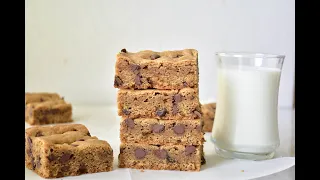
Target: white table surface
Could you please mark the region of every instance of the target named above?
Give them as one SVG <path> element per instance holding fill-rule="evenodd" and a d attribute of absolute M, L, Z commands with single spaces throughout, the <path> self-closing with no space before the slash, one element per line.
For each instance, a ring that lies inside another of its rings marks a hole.
<path fill-rule="evenodd" d="M 120 142 L 119 133 L 119 121 L 120 117 L 117 116 L 116 107 L 100 106 L 78 106 L 74 105 L 73 112 L 74 123 L 80 123 L 86 125 L 92 135 L 97 137 L 103 139 L 107 140 L 111 145 L 114 150 L 114 153 L 118 152 Z M 279 108 L 279 125 L 280 145 L 276 152 L 276 156 L 281 157 L 295 157 L 294 147 L 295 143 L 294 138 L 294 124 L 295 120 L 294 111 L 289 108 Z M 295 167 L 293 166 L 289 168 L 280 172 L 254 179 L 261 180 L 290 180 L 295 179 Z M 35 180 L 42 179 L 30 170 L 26 169 L 25 177 L 29 180 Z M 211 133 L 206 133 L 205 137 L 207 142 L 205 143 L 211 143 L 209 139 Z M 78 179 L 81 177 L 89 177 L 87 176 L 76 176 L 69 179 Z M 31 126 L 26 123 L 25 124 L 26 129 Z M 114 154 L 114 158 L 117 159 L 117 154 Z M 211 150 L 212 144 L 207 144 L 211 146 L 210 147 L 209 151 Z M 117 168 L 116 164 L 114 164 L 114 168 Z M 94 179 L 95 175 L 91 177 Z M 66 177 L 61 179 L 67 179 Z M 202 177 L 198 179 L 202 179 L 203 175 Z M 97 177 L 100 179 L 100 176 Z"/>
<path fill-rule="evenodd" d="M 279 153 L 279 151 L 285 156 L 290 156 L 295 157 L 295 111 L 290 108 L 280 108 L 279 111 L 279 116 L 278 122 L 279 120 L 279 128 L 280 140 L 281 144 L 278 150 Z M 294 180 L 295 178 L 295 166 L 292 167 L 288 169 L 271 175 L 259 178 L 256 178 L 256 180 Z"/>

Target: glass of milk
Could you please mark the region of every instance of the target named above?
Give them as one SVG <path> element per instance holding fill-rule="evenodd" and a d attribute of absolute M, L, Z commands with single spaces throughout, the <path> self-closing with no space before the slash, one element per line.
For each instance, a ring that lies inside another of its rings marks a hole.
<path fill-rule="evenodd" d="M 226 158 L 231 158 L 255 160 L 260 160 L 269 159 L 273 157 L 277 148 L 280 144 L 278 128 L 278 97 L 280 77 L 283 63 L 285 55 L 278 55 L 255 53 L 222 53 L 216 53 L 218 64 L 218 91 L 216 111 L 213 127 L 211 139 L 215 145 L 216 154 Z"/>

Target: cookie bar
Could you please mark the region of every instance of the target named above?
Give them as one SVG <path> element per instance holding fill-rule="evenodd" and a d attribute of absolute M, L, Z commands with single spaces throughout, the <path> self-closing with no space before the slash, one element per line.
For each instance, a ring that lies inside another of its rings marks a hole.
<path fill-rule="evenodd" d="M 69 176 L 74 176 L 82 174 L 91 173 L 111 171 L 113 167 L 113 151 L 110 145 L 105 141 L 97 139 L 97 137 L 91 137 L 89 131 L 84 125 L 78 124 L 74 124 L 70 125 L 42 126 L 37 126 L 26 129 L 25 134 L 25 162 L 28 169 L 32 170 L 42 177 L 47 178 L 55 178 Z"/>
<path fill-rule="evenodd" d="M 120 125 L 120 136 L 121 142 L 126 143 L 135 143 L 155 145 L 179 145 L 201 145 L 204 143 L 204 139 L 202 129 L 202 124 L 200 120 L 162 120 L 147 118 L 149 119 L 130 119 L 122 118 Z"/>
<path fill-rule="evenodd" d="M 67 103 L 63 100 L 57 100 L 55 101 L 49 101 L 30 103 L 26 105 L 25 114 L 25 121 L 31 125 L 39 125 L 57 123 L 61 123 L 72 122 L 72 108 L 71 104 Z"/>
<path fill-rule="evenodd" d="M 199 79 L 198 74 L 198 52 L 194 49 L 188 49 L 172 51 L 168 51 L 158 52 L 147 50 L 134 53 L 129 52 L 123 49 L 117 56 L 115 71 L 114 87 L 122 89 L 180 89 L 188 87 L 193 88 L 197 88 Z"/>
<path fill-rule="evenodd" d="M 198 97 L 198 89 L 190 88 L 185 88 L 180 90 L 122 90 L 124 89 L 118 90 L 118 95 L 117 99 L 118 105 L 118 115 L 123 117 L 135 119 L 136 118 L 146 118 L 169 119 L 173 119 L 177 120 L 184 119 L 188 120 L 193 119 L 197 119 L 201 118 L 201 108 L 200 103 Z"/>
<path fill-rule="evenodd" d="M 210 103 L 202 105 L 203 121 L 204 124 L 203 129 L 204 132 L 211 132 L 213 127 L 214 117 L 215 117 L 216 103 Z"/>
<path fill-rule="evenodd" d="M 119 167 L 122 168 L 146 169 L 161 170 L 169 170 L 192 171 L 200 171 L 201 165 L 205 163 L 202 145 L 195 146 L 189 145 L 168 145 L 158 146 L 154 145 L 132 144 L 123 144 L 123 142 L 120 146 L 119 163 Z"/>
<path fill-rule="evenodd" d="M 25 103 L 27 104 L 35 102 L 40 102 L 56 100 L 63 100 L 63 97 L 60 97 L 60 95 L 56 93 L 33 93 L 27 92 L 29 93 L 25 93 Z"/>

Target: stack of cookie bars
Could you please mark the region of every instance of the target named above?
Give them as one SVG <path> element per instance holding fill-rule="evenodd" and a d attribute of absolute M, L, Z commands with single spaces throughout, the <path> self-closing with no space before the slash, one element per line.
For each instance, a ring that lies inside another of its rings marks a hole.
<path fill-rule="evenodd" d="M 199 80 L 198 61 L 198 52 L 193 49 L 187 49 L 183 50 L 158 52 L 146 50 L 135 53 L 128 52 L 126 49 L 122 49 L 117 55 L 117 59 L 115 71 L 114 87 L 119 88 L 117 97 L 118 109 L 118 115 L 122 117 L 120 124 L 120 137 L 121 141 L 119 159 L 119 168 L 126 168 L 164 170 L 199 171 L 201 166 L 205 161 L 203 152 L 204 134 L 202 130 L 203 124 L 201 120 L 201 107 L 198 94 L 199 94 L 198 85 Z"/>

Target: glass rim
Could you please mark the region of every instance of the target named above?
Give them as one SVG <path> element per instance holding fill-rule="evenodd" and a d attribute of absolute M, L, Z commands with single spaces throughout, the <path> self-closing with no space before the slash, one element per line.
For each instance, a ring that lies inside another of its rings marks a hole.
<path fill-rule="evenodd" d="M 273 58 L 284 59 L 285 57 L 285 55 L 275 54 L 266 53 L 254 52 L 216 52 L 215 54 L 218 56 L 223 57 L 227 57 L 244 58 L 264 58 L 262 59 L 269 58 Z"/>

